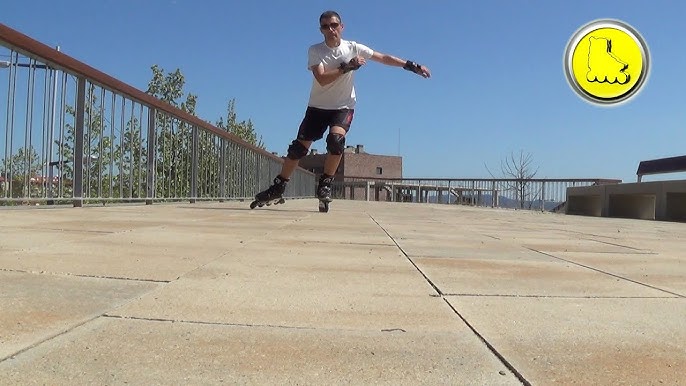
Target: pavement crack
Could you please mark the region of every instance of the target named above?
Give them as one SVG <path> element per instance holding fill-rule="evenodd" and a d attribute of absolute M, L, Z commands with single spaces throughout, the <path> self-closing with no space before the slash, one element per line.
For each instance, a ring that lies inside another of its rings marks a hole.
<path fill-rule="evenodd" d="M 47 227 L 43 228 L 39 227 L 40 228 L 26 227 L 17 227 L 13 229 L 21 229 L 34 232 L 37 231 L 54 231 L 67 233 L 71 233 L 84 234 L 82 233 L 90 234 L 88 233 L 97 234 L 112 234 L 120 232 L 118 231 L 92 230 L 77 229 L 55 228 Z"/>
<path fill-rule="evenodd" d="M 599 240 L 588 238 L 583 238 L 583 239 L 603 244 L 608 245 L 629 249 L 636 251 L 638 253 L 652 254 L 652 252 L 647 250 L 637 248 L 628 246 L 606 241 Z"/>
<path fill-rule="evenodd" d="M 363 242 L 356 242 L 344 241 L 338 242 L 322 240 L 307 240 L 302 242 L 305 244 L 322 244 L 329 245 L 333 244 L 338 245 L 347 245 L 362 246 L 383 247 L 392 247 L 396 245 L 385 243 Z"/>
<path fill-rule="evenodd" d="M 593 295 L 585 296 L 563 295 L 529 295 L 507 294 L 481 294 L 459 293 L 448 293 L 443 295 L 446 297 L 493 297 L 516 298 L 531 298 L 554 299 L 669 299 L 684 298 L 679 296 L 606 296 L 591 296 Z"/>
<path fill-rule="evenodd" d="M 403 333 L 407 332 L 407 331 L 401 328 L 394 328 L 390 329 L 382 329 L 381 332 L 403 332 Z"/>
<path fill-rule="evenodd" d="M 498 352 L 496 348 L 469 323 L 453 306 L 447 299 L 443 298 L 443 299 L 450 308 L 468 327 L 487 347 L 500 361 L 504 366 L 510 370 L 521 383 L 527 386 L 531 386 L 531 384 L 502 354 Z"/>
<path fill-rule="evenodd" d="M 171 282 L 171 280 L 146 279 L 140 278 L 133 278 L 113 276 L 90 275 L 80 274 L 67 274 L 67 276 L 71 276 L 88 278 L 105 279 L 125 281 L 141 282 L 154 283 L 161 283 L 165 284 Z"/>
<path fill-rule="evenodd" d="M 17 356 L 39 346 L 40 345 L 46 342 L 68 333 L 88 323 L 97 319 L 103 315 L 97 315 L 93 317 L 71 326 L 68 328 L 58 332 L 50 335 L 45 338 L 31 344 L 11 354 L 4 357 L 0 357 L 0 363 L 10 359 L 13 359 Z"/>
<path fill-rule="evenodd" d="M 103 317 L 108 318 L 126 320 L 131 320 L 151 322 L 178 323 L 197 325 L 223 326 L 236 327 L 263 328 L 289 329 L 294 330 L 317 330 L 317 328 L 311 327 L 264 324 L 218 322 L 190 320 L 177 319 L 157 318 L 145 317 L 125 316 L 110 314 L 104 314 Z"/>
<path fill-rule="evenodd" d="M 172 282 L 169 280 L 148 279 L 140 278 L 135 278 L 116 276 L 95 275 L 83 274 L 76 274 L 65 272 L 32 271 L 28 270 L 12 269 L 0 268 L 0 272 L 5 272 L 20 273 L 36 275 L 48 275 L 57 276 L 72 277 L 87 278 L 102 279 L 137 282 L 158 283 L 166 284 Z"/>
<path fill-rule="evenodd" d="M 443 296 L 442 292 L 437 286 L 417 265 L 404 250 L 395 239 L 371 214 L 367 213 L 373 222 L 392 240 L 395 245 L 406 258 L 415 268 L 423 277 L 428 284 L 435 290 L 438 295 Z"/>
<path fill-rule="evenodd" d="M 527 249 L 561 261 L 562 261 L 582 267 L 588 269 L 619 279 L 627 281 L 659 291 L 673 295 L 680 298 L 686 298 L 686 295 L 679 294 L 674 292 L 650 285 L 650 284 L 645 283 L 625 277 L 606 271 L 599 269 L 586 265 L 567 259 L 556 256 L 545 252 L 539 251 L 535 249 L 526 247 Z"/>

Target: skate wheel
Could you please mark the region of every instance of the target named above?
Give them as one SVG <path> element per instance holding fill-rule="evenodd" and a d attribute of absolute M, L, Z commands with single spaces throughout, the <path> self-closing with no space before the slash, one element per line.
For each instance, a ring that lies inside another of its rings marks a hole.
<path fill-rule="evenodd" d="M 250 208 L 251 209 L 255 209 L 255 208 L 258 204 L 258 202 L 257 201 L 253 201 L 252 203 L 251 201 Z"/>
<path fill-rule="evenodd" d="M 320 201 L 319 204 L 319 212 L 323 213 L 327 213 L 329 209 L 329 203 L 324 201 Z"/>
<path fill-rule="evenodd" d="M 276 203 L 279 204 L 284 204 L 285 202 L 286 201 L 282 198 Z"/>

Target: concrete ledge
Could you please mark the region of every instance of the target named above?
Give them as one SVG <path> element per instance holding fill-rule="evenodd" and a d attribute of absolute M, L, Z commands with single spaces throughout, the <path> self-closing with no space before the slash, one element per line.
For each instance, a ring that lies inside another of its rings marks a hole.
<path fill-rule="evenodd" d="M 651 220 L 655 220 L 656 208 L 656 195 L 652 194 L 623 194 L 611 194 L 609 200 L 608 217 L 618 217 L 640 219 Z"/>
<path fill-rule="evenodd" d="M 567 189 L 567 197 L 566 214 L 583 215 L 600 217 L 602 214 L 602 198 L 605 192 L 604 187 L 606 185 L 593 185 L 595 186 L 581 187 L 571 187 Z"/>
<path fill-rule="evenodd" d="M 686 193 L 682 192 L 670 192 L 666 194 L 666 210 L 669 215 L 671 220 L 680 221 L 686 221 Z"/>
<path fill-rule="evenodd" d="M 611 217 L 669 221 L 686 221 L 686 180 L 678 180 L 674 181 L 660 181 L 637 183 L 598 185 L 585 187 L 571 187 L 567 189 L 567 204 L 566 214 L 602 217 Z"/>

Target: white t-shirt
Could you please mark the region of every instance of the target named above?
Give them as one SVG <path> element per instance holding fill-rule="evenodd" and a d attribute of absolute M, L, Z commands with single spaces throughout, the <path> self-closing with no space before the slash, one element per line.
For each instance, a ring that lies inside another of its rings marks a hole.
<path fill-rule="evenodd" d="M 340 76 L 333 82 L 322 87 L 315 78 L 313 81 L 308 106 L 324 109 L 340 109 L 345 108 L 352 109 L 355 107 L 356 99 L 354 85 L 354 75 L 355 71 L 350 71 Z M 353 41 L 341 40 L 340 45 L 334 48 L 328 47 L 325 42 L 319 43 L 311 46 L 308 51 L 308 69 L 311 70 L 313 66 L 323 64 L 325 71 L 339 67 L 341 63 L 346 63 L 356 56 L 361 56 L 367 60 L 373 55 L 374 51 L 368 47 Z"/>

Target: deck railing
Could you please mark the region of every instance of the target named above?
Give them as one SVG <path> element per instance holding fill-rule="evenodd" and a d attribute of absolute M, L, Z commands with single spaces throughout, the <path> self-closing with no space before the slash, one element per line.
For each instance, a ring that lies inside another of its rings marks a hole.
<path fill-rule="evenodd" d="M 566 191 L 568 187 L 620 183 L 622 180 L 593 178 L 575 179 L 486 179 L 430 178 L 388 178 L 390 179 L 355 177 L 347 177 L 334 185 L 334 198 L 377 201 L 456 204 L 479 206 L 556 211 L 560 210 L 566 201 Z"/>
<path fill-rule="evenodd" d="M 156 201 L 247 199 L 268 186 L 281 167 L 282 159 L 206 122 L 199 118 L 160 100 L 0 23 L 0 129 L 0 205 L 27 203 L 72 203 L 77 207 L 89 202 L 128 202 L 143 201 L 149 204 Z M 315 174 L 299 168 L 293 175 L 286 191 L 286 197 L 313 197 L 316 184 Z"/>

